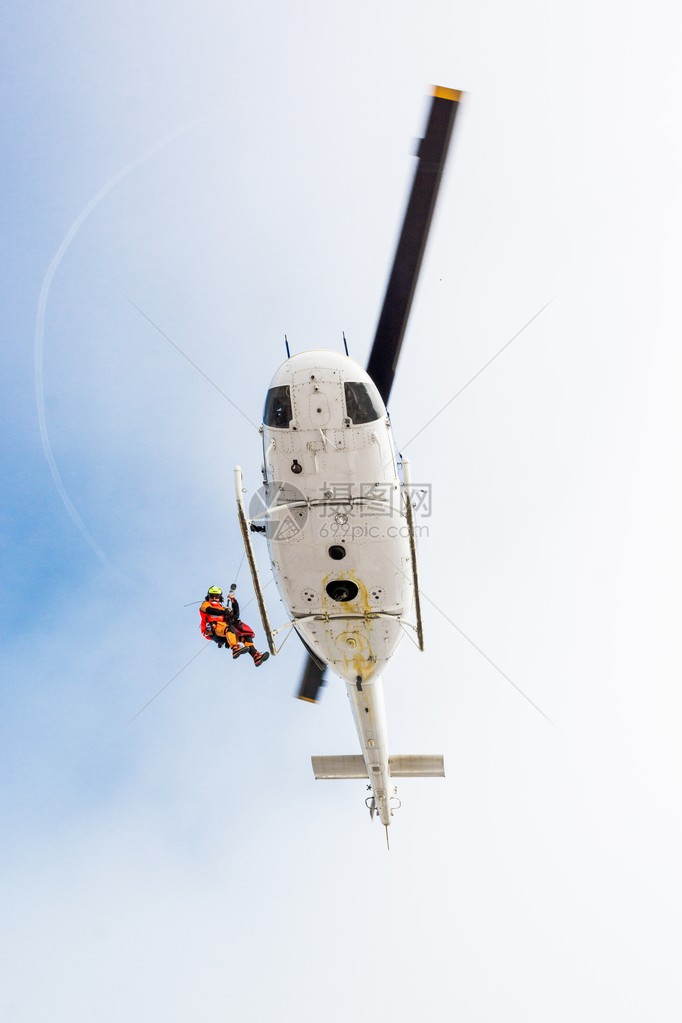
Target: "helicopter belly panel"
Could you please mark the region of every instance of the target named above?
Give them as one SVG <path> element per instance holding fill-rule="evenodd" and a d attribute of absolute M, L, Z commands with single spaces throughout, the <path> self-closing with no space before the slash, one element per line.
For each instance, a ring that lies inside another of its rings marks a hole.
<path fill-rule="evenodd" d="M 290 482 L 308 499 L 319 500 L 326 490 L 335 489 L 354 497 L 364 497 L 373 485 L 385 487 L 392 484 L 398 487 L 394 448 L 389 425 L 385 420 L 366 427 L 349 428 L 345 430 L 323 429 L 299 431 L 263 429 L 265 487 L 277 487 Z"/>
<path fill-rule="evenodd" d="M 383 669 L 403 634 L 399 618 L 409 612 L 412 601 L 409 539 L 389 424 L 385 419 L 366 426 L 336 430 L 281 431 L 263 428 L 267 476 L 264 521 L 274 575 L 283 602 L 302 637 L 337 673 L 350 681 L 368 681 Z"/>
<path fill-rule="evenodd" d="M 350 683 L 370 684 L 374 678 L 380 676 L 402 637 L 402 628 L 398 620 L 372 619 L 366 622 L 321 619 L 300 623 L 296 627 L 309 647 L 331 667 L 334 672 Z"/>

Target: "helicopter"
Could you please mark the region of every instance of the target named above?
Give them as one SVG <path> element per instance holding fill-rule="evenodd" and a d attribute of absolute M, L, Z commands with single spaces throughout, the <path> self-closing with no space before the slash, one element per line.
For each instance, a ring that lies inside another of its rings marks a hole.
<path fill-rule="evenodd" d="M 436 85 L 433 90 L 425 133 L 419 144 L 415 174 L 366 370 L 346 354 L 316 349 L 290 355 L 274 375 L 266 394 L 261 432 L 263 445 L 262 486 L 245 510 L 242 468 L 235 467 L 235 488 L 239 526 L 270 654 L 277 655 L 279 632 L 295 630 L 308 653 L 297 696 L 304 701 L 317 703 L 327 670 L 345 683 L 362 753 L 311 757 L 315 779 L 366 779 L 369 794 L 365 801 L 372 820 L 376 815 L 384 827 L 388 847 L 391 819 L 400 802 L 394 780 L 405 777 L 445 777 L 443 755 L 390 755 L 382 677 L 407 628 L 414 631 L 418 648 L 424 650 L 410 465 L 396 450 L 387 408 L 462 92 Z M 252 536 L 265 535 L 273 575 L 289 621 L 272 629 L 257 566 Z"/>

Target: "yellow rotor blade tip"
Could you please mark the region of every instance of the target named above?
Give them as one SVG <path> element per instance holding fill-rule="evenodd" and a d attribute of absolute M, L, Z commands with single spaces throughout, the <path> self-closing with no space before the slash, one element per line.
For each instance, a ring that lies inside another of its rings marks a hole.
<path fill-rule="evenodd" d="M 435 97 L 449 100 L 455 102 L 459 102 L 463 94 L 460 90 L 451 89 L 440 86 L 434 86 L 433 93 Z"/>

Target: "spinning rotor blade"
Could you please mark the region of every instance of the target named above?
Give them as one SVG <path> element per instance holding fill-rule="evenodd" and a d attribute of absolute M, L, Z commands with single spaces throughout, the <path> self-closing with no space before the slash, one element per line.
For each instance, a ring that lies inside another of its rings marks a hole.
<path fill-rule="evenodd" d="M 296 698 L 313 703 L 317 702 L 319 691 L 324 685 L 324 667 L 320 665 L 308 654 L 301 683 Z"/>
<path fill-rule="evenodd" d="M 457 110 L 462 95 L 461 91 L 435 86 L 425 134 L 419 145 L 418 162 L 392 269 L 390 275 L 367 368 L 386 405 L 392 386 L 403 338 L 409 315 Z"/>

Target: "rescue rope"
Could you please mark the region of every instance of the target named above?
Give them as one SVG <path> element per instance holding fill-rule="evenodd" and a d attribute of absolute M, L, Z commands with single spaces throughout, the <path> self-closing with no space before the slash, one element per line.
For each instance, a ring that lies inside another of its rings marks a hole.
<path fill-rule="evenodd" d="M 242 554 L 242 558 L 241 558 L 237 572 L 234 578 L 236 584 L 236 581 L 239 575 L 239 573 L 243 564 L 246 552 L 245 549 Z"/>
<path fill-rule="evenodd" d="M 235 578 L 235 589 L 236 587 L 236 581 L 239 575 L 244 560 L 245 554 L 244 550 Z M 198 600 L 184 605 L 185 608 L 190 606 L 194 606 L 202 603 L 204 600 Z"/>
<path fill-rule="evenodd" d="M 204 652 L 208 645 L 204 644 L 185 665 L 162 686 L 155 694 L 128 722 L 128 726 L 134 721 L 151 705 L 172 682 L 179 677 L 200 654 Z"/>

